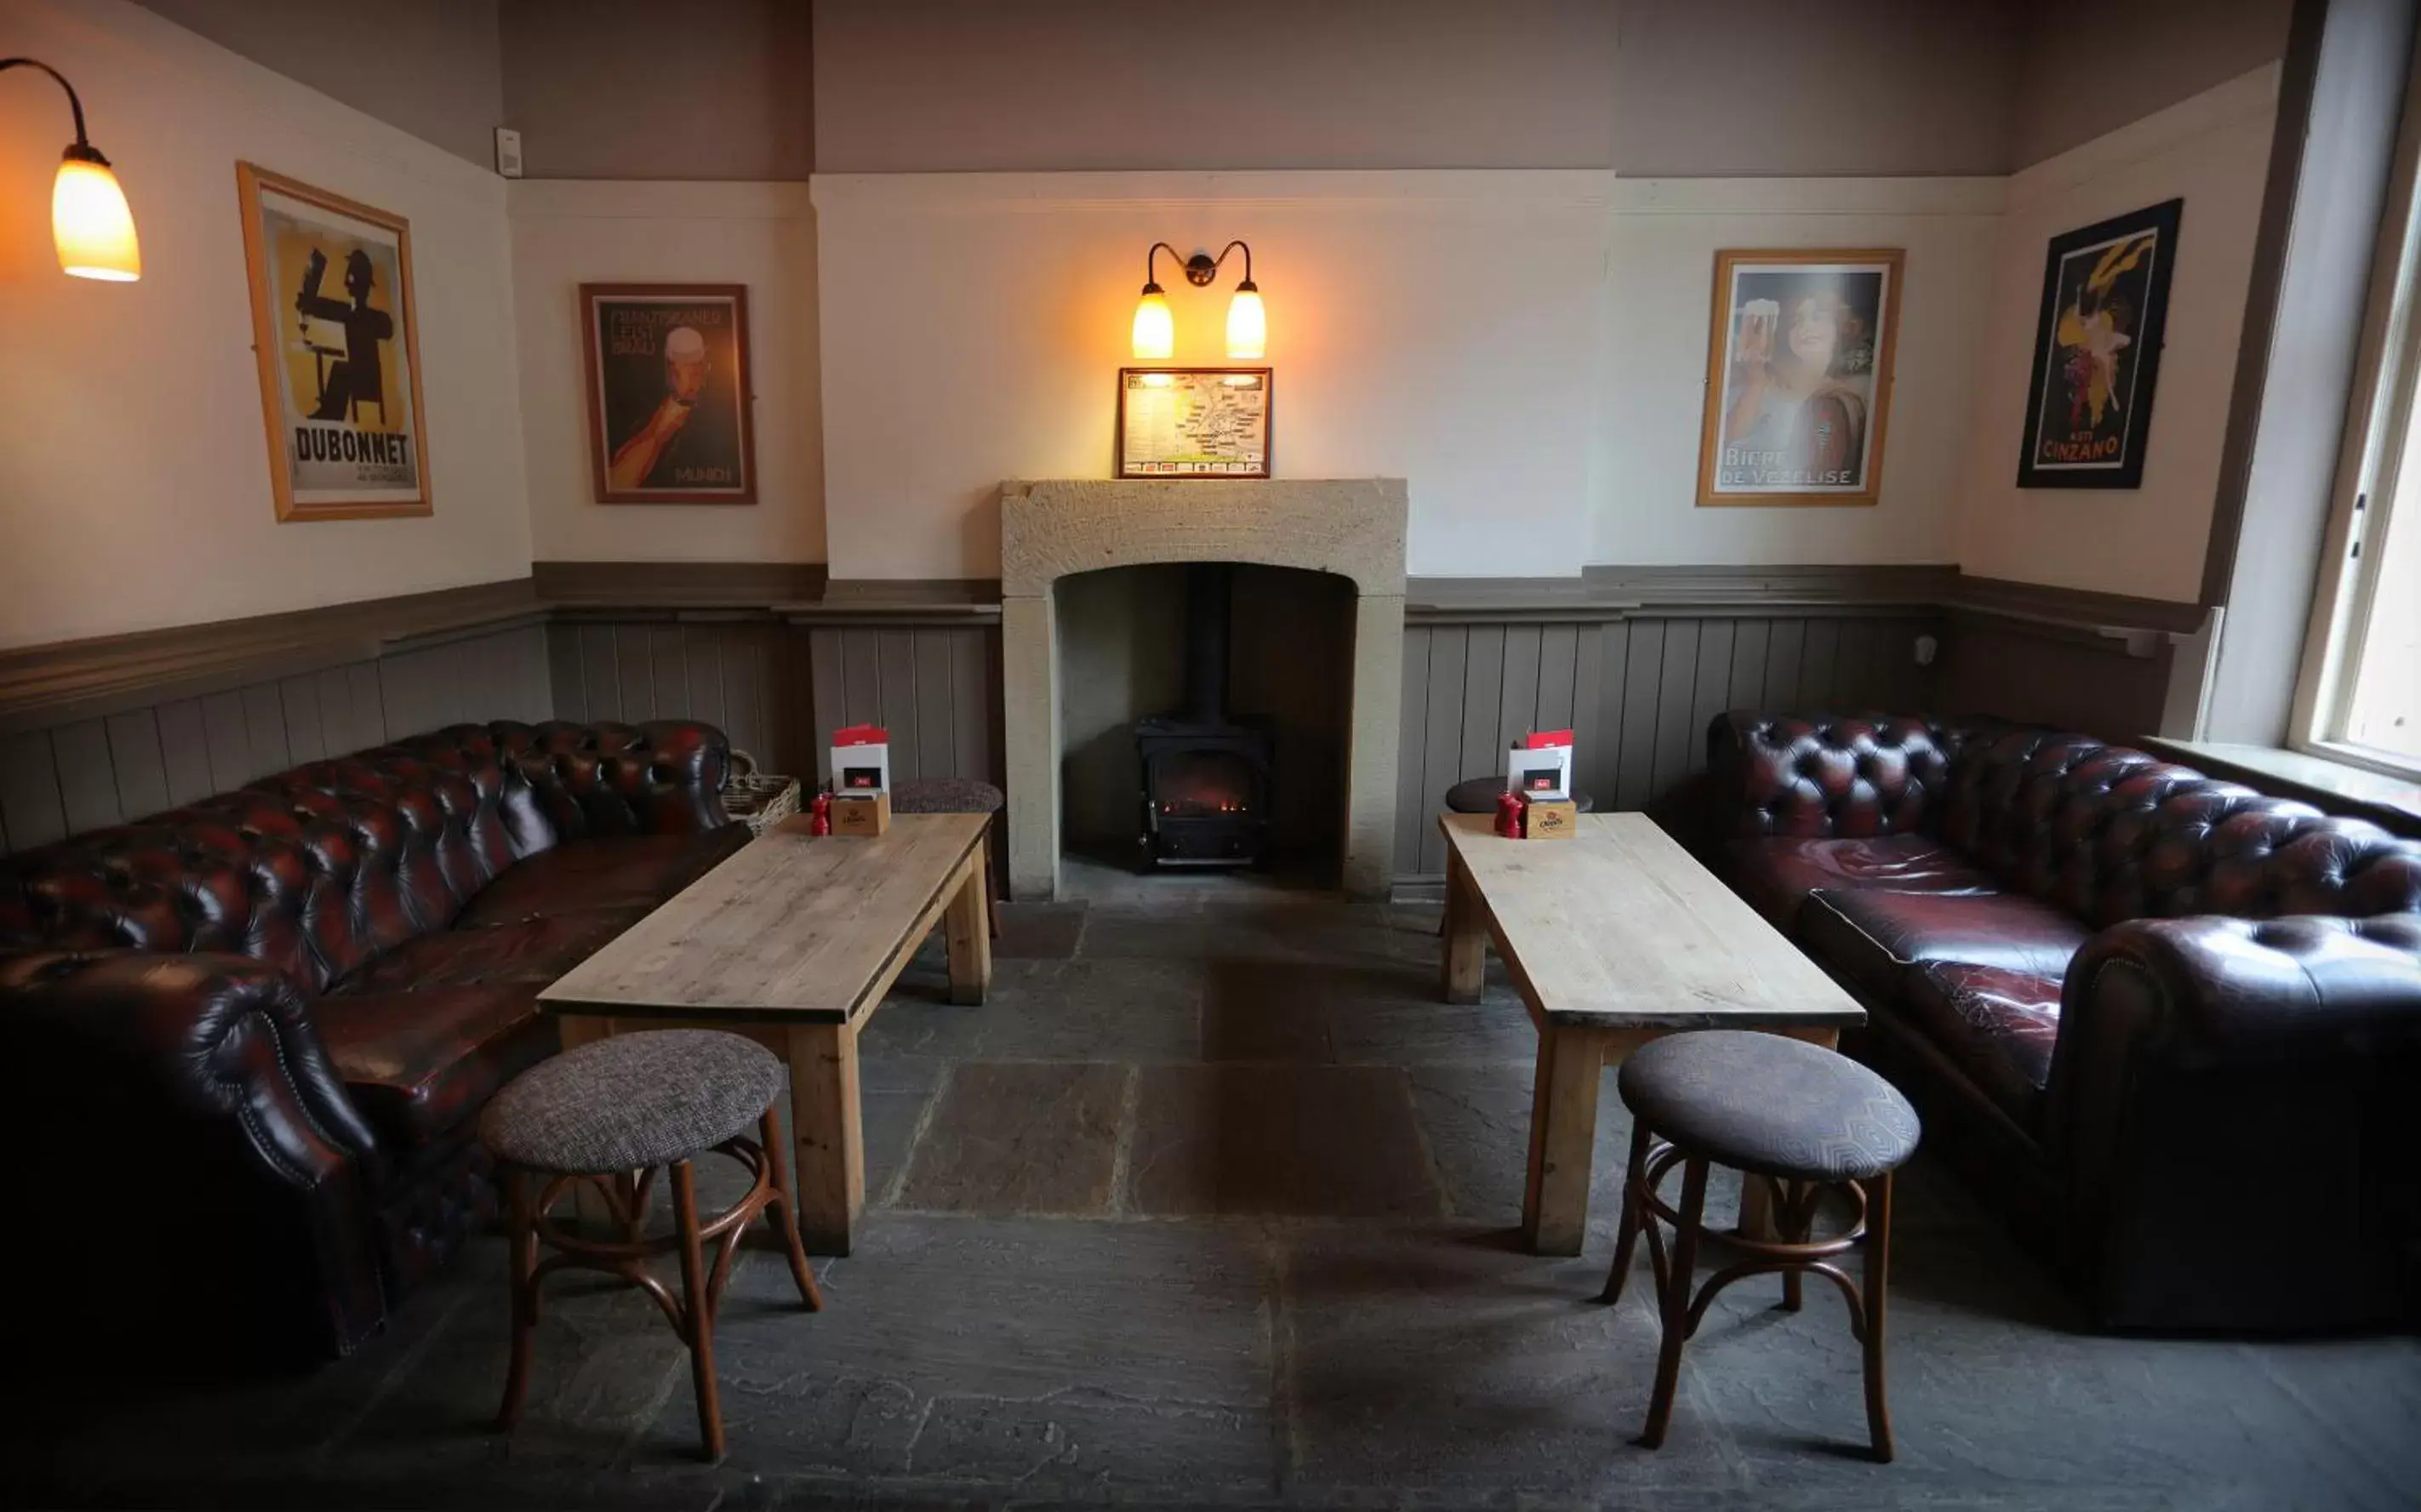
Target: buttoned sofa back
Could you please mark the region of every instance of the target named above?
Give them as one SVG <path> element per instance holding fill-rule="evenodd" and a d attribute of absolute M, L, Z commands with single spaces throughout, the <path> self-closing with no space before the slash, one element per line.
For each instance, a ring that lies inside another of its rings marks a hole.
<path fill-rule="evenodd" d="M 235 791 L 0 860 L 0 948 L 240 953 L 276 968 L 310 995 L 404 940 L 447 927 L 468 900 L 513 862 L 571 839 L 608 834 L 691 834 L 725 823 L 719 801 L 728 749 L 711 727 L 678 722 L 644 725 L 496 723 L 456 725 L 397 743 L 279 772 Z"/>
<path fill-rule="evenodd" d="M 2260 919 L 2298 913 L 2362 917 L 2421 909 L 2421 847 L 2363 820 L 2338 817 L 2084 735 L 1973 721 L 1895 717 L 1734 715 L 1712 749 L 1733 837 L 1854 838 L 1914 833 L 1937 835 L 2010 887 L 2101 927 L 2133 919 L 2210 914 Z"/>

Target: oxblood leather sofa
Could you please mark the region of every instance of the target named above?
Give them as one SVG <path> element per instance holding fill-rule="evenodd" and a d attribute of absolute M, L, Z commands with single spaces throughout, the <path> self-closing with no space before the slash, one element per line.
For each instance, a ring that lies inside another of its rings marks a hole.
<path fill-rule="evenodd" d="M 0 860 L 0 1116 L 43 1155 L 13 1207 L 74 1239 L 67 1273 L 74 1332 L 117 1321 L 270 1360 L 349 1352 L 495 1208 L 475 1115 L 502 1083 L 558 1048 L 555 1026 L 534 1007 L 539 990 L 749 838 L 721 807 L 729 748 L 722 733 L 697 723 L 462 725 L 273 775 L 241 790 Z"/>
<path fill-rule="evenodd" d="M 1844 1045 L 1902 1085 L 1926 1115 L 1928 1139 L 2055 1267 L 2101 1325 L 2168 1330 L 2298 1330 L 2397 1324 L 2421 1316 L 2421 843 L 2080 735 L 1973 721 L 1731 713 L 1710 727 L 1710 752 L 1724 860 L 1735 887 L 1867 1005 L 1871 1022 Z"/>

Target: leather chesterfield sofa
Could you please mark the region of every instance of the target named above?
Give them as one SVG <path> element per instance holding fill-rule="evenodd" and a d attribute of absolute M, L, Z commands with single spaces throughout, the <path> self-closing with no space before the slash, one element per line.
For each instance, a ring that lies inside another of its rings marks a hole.
<path fill-rule="evenodd" d="M 2421 844 L 2086 736 L 1979 722 L 1731 713 L 1709 730 L 1720 850 L 1735 888 L 1868 1006 L 1869 1025 L 1844 1041 L 1920 1104 L 1930 1145 L 2053 1266 L 2102 1327 L 2187 1331 L 2299 1331 L 2412 1323 L 2421 1307 Z"/>
<path fill-rule="evenodd" d="M 0 1115 L 39 1160 L 17 1208 L 76 1234 L 60 1321 L 78 1336 L 117 1325 L 148 1340 L 189 1335 L 193 1353 L 285 1361 L 349 1352 L 494 1212 L 494 1189 L 474 1131 L 479 1108 L 502 1083 L 558 1048 L 555 1025 L 535 1009 L 538 991 L 730 853 L 750 836 L 721 806 L 728 743 L 704 724 L 466 725 L 286 772 L 181 808 L 0 860 Z"/>

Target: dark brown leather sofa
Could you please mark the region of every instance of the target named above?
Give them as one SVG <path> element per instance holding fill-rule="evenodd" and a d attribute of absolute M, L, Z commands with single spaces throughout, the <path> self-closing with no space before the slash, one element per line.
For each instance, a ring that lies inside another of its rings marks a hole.
<path fill-rule="evenodd" d="M 2081 735 L 1985 723 L 1889 717 L 1731 713 L 1709 730 L 1722 857 L 1736 888 L 1869 1007 L 1870 1025 L 1844 1042 L 1909 1092 L 1927 1118 L 1927 1137 L 2061 1274 L 2105 1327 L 2243 1332 L 2410 1324 L 2421 1314 L 2421 843 Z"/>
<path fill-rule="evenodd" d="M 503 1083 L 557 1048 L 555 1026 L 534 1007 L 539 990 L 737 849 L 749 834 L 722 810 L 727 741 L 703 724 L 464 725 L 266 777 L 239 791 L 0 860 L 0 1115 L 39 1158 L 15 1208 L 67 1241 L 57 1321 L 74 1334 L 116 1325 L 260 1360 L 350 1352 L 495 1208 L 485 1158 L 473 1135 L 477 1111 Z"/>

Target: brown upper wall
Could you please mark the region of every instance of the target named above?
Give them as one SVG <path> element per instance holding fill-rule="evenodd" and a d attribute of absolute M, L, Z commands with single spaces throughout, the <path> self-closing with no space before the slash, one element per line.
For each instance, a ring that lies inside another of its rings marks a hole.
<path fill-rule="evenodd" d="M 525 173 L 532 178 L 772 180 L 807 179 L 815 160 L 814 72 L 806 0 L 504 0 L 501 23 L 506 122 L 523 132 Z"/>
<path fill-rule="evenodd" d="M 1240 168 L 1605 167 L 1645 177 L 1998 174 L 2035 164 L 2283 55 L 2290 0 L 1872 0 L 1824 8 L 1795 0 L 1235 0 L 1200 12 L 1101 0 L 392 0 L 364 8 L 305 0 L 138 0 L 190 30 L 477 164 L 490 163 L 494 124 L 522 129 L 527 173 L 539 178 L 795 179 L 821 172 Z"/>
<path fill-rule="evenodd" d="M 492 164 L 492 129 L 504 121 L 505 106 L 498 42 L 498 0 L 381 0 L 376 4 L 330 4 L 323 0 L 135 0 L 138 4 L 212 42 L 471 162 Z"/>
<path fill-rule="evenodd" d="M 2026 8 L 2020 42 L 2017 98 L 2008 153 L 2010 170 L 2030 166 L 2284 55 L 2292 0 L 2038 0 Z"/>
<path fill-rule="evenodd" d="M 1616 136 L 1612 165 L 1628 177 L 1688 177 L 1994 175 L 2007 171 L 2018 8 L 2002 0 L 1870 0 L 1830 6 L 1796 0 L 1630 0 L 1618 6 L 1619 39 L 1612 80 Z"/>
<path fill-rule="evenodd" d="M 1206 7 L 1132 4 L 1132 0 L 1070 0 L 1007 5 L 992 0 L 823 0 L 814 7 L 818 170 L 827 172 L 1603 166 L 1613 143 L 1614 9 L 1603 0 L 1230 0 Z"/>

